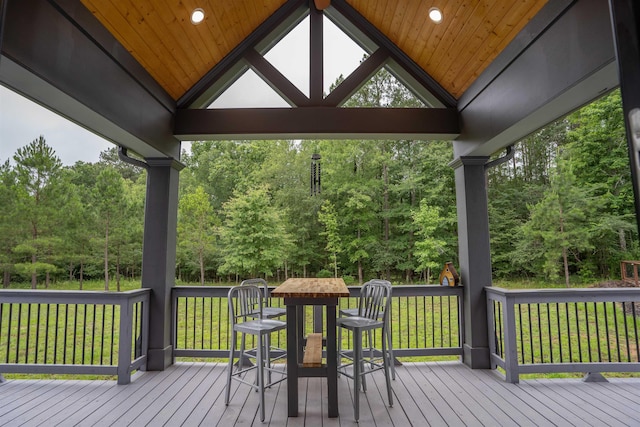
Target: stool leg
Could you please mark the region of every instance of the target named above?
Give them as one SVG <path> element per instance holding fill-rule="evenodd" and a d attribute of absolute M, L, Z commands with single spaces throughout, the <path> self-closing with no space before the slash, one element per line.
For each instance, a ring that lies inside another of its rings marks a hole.
<path fill-rule="evenodd" d="M 230 400 L 230 392 L 233 370 L 233 357 L 235 348 L 235 344 L 237 336 L 235 331 L 232 332 L 228 367 L 228 372 L 226 388 L 225 393 L 225 405 L 228 405 Z"/>
<path fill-rule="evenodd" d="M 271 375 L 270 350 L 270 336 L 268 333 L 265 337 L 265 351 L 264 355 L 266 360 L 267 376 L 267 384 L 270 388 L 270 384 L 272 379 Z"/>
<path fill-rule="evenodd" d="M 362 332 L 357 328 L 353 330 L 354 340 L 354 344 L 353 348 L 354 354 L 354 361 L 353 365 L 354 375 L 354 415 L 356 423 L 359 419 L 359 398 L 360 392 L 361 370 L 362 365 L 361 361 L 362 357 Z"/>
<path fill-rule="evenodd" d="M 384 338 L 382 341 L 383 362 L 384 368 L 385 378 L 387 389 L 388 394 L 389 406 L 393 406 L 393 395 L 390 380 L 389 369 L 389 365 L 390 361 L 388 356 L 387 358 L 387 353 L 386 342 Z"/>
<path fill-rule="evenodd" d="M 259 341 L 257 347 L 257 368 L 258 386 L 260 394 L 260 412 L 261 420 L 263 423 L 265 419 L 264 388 L 264 361 L 263 357 L 264 343 L 264 339 L 261 333 L 257 337 Z"/>
<path fill-rule="evenodd" d="M 393 381 L 394 380 L 396 379 L 395 364 L 395 360 L 393 352 L 392 336 L 390 332 L 389 323 L 388 319 L 387 322 L 387 326 L 388 326 L 385 332 L 388 344 L 387 347 L 390 360 L 390 367 Z"/>

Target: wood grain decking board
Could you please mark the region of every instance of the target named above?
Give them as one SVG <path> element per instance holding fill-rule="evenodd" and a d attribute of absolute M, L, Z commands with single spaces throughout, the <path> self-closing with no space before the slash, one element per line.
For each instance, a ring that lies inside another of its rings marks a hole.
<path fill-rule="evenodd" d="M 300 417 L 287 418 L 287 384 L 282 382 L 265 391 L 266 421 L 261 424 L 258 409 L 258 395 L 248 385 L 232 382 L 230 406 L 224 406 L 227 363 L 180 362 L 161 372 L 137 373 L 130 385 L 117 385 L 115 380 L 10 380 L 0 385 L 0 425 L 7 426 L 142 426 L 212 426 L 229 427 L 237 425 L 286 427 L 309 426 L 336 427 L 357 426 L 353 419 L 353 381 L 342 374 L 338 381 L 340 418 L 327 418 L 327 386 L 325 378 L 301 378 L 299 384 Z M 397 380 L 393 381 L 394 405 L 389 408 L 383 372 L 377 372 L 367 377 L 367 393 L 360 391 L 360 426 L 507 426 L 520 425 L 539 426 L 640 425 L 640 378 L 612 379 L 607 383 L 586 383 L 578 379 L 553 379 L 523 380 L 518 384 L 505 383 L 501 376 L 492 371 L 472 370 L 457 362 L 438 362 L 428 363 L 407 362 L 396 368 Z M 246 380 L 254 380 L 251 373 Z"/>

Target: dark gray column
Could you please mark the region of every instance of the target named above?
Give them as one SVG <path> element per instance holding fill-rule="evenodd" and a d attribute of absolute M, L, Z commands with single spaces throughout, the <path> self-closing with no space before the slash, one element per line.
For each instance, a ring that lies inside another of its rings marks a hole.
<path fill-rule="evenodd" d="M 149 332 L 149 345 L 147 370 L 163 370 L 173 362 L 171 336 L 171 289 L 174 285 L 176 257 L 176 237 L 179 172 L 183 167 L 180 163 L 170 158 L 147 158 L 148 169 L 143 248 L 142 287 L 151 289 Z"/>
<path fill-rule="evenodd" d="M 459 257 L 461 281 L 464 287 L 464 329 L 463 362 L 472 368 L 489 369 L 488 327 L 487 322 L 486 297 L 483 287 L 491 285 L 491 263 L 486 182 L 484 166 L 489 157 L 460 157 L 450 164 L 455 170 L 455 177 L 458 223 Z"/>
<path fill-rule="evenodd" d="M 640 230 L 640 5 L 637 4 L 637 0 L 609 0 L 610 6 L 620 84 L 627 134 L 628 145 L 635 200 L 636 220 Z"/>

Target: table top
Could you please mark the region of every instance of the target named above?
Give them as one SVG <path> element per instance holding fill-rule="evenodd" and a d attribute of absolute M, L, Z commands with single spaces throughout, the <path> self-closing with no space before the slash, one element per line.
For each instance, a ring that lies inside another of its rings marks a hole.
<path fill-rule="evenodd" d="M 275 288 L 271 293 L 271 297 L 294 298 L 324 298 L 349 297 L 350 293 L 342 278 L 291 278 Z"/>

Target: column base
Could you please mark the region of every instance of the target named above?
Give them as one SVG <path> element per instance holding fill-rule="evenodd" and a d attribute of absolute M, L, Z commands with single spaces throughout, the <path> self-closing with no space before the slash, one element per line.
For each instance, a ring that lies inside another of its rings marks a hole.
<path fill-rule="evenodd" d="M 491 369 L 490 356 L 489 347 L 472 347 L 464 343 L 463 348 L 463 363 L 473 369 Z"/>
<path fill-rule="evenodd" d="M 146 371 L 163 371 L 169 366 L 173 364 L 173 348 L 171 345 L 161 349 L 149 349 L 147 355 L 147 362 Z"/>

